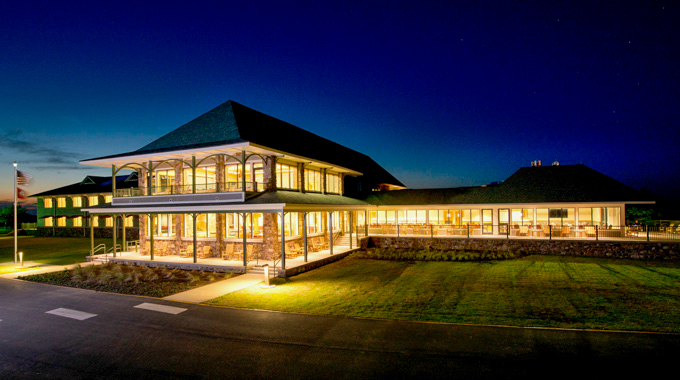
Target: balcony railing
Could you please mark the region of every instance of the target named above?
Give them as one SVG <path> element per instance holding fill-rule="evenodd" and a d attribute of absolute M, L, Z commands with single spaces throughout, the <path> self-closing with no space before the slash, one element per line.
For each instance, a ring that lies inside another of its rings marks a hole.
<path fill-rule="evenodd" d="M 168 185 L 145 187 L 139 187 L 123 189 L 116 189 L 114 197 L 132 197 L 154 195 L 193 194 L 193 185 L 188 185 Z M 220 183 L 195 184 L 196 193 L 240 192 L 244 191 L 242 182 L 226 182 Z M 245 192 L 260 192 L 264 191 L 264 183 L 254 182 L 245 182 Z"/>

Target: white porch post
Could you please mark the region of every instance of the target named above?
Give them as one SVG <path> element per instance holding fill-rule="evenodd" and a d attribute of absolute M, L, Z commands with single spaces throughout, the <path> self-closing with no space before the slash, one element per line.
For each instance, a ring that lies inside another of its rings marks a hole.
<path fill-rule="evenodd" d="M 303 212 L 303 233 L 304 249 L 303 254 L 304 252 L 304 262 L 308 262 L 308 247 L 307 226 L 307 212 Z"/>
<path fill-rule="evenodd" d="M 281 216 L 280 226 L 281 242 L 281 268 L 284 272 L 285 270 L 285 228 L 284 217 L 284 213 L 282 210 L 280 214 Z"/>

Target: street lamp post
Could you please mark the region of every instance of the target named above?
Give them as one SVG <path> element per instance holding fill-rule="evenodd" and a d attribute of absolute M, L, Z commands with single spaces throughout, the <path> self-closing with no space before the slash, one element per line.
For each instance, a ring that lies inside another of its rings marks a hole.
<path fill-rule="evenodd" d="M 13 191 L 14 195 L 14 263 L 17 264 L 17 230 L 17 195 L 18 197 L 17 190 L 17 163 L 16 160 L 13 164 L 14 168 L 14 187 Z"/>

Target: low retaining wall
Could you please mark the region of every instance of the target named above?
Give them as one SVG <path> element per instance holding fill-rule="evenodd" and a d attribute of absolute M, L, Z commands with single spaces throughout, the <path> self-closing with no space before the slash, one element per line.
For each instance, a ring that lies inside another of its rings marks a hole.
<path fill-rule="evenodd" d="M 680 260 L 680 243 L 656 242 L 636 242 L 561 240 L 479 239 L 392 237 L 369 237 L 361 239 L 361 247 L 365 249 L 369 247 L 450 250 L 483 251 L 520 251 L 532 254 L 566 255 L 575 256 L 585 256 L 650 260 Z"/>
<path fill-rule="evenodd" d="M 310 262 L 292 268 L 288 268 L 284 271 L 279 269 L 277 275 L 279 277 L 288 277 L 296 275 L 328 264 L 341 259 L 347 256 L 358 249 L 356 249 L 341 253 L 332 255 L 323 259 Z"/>

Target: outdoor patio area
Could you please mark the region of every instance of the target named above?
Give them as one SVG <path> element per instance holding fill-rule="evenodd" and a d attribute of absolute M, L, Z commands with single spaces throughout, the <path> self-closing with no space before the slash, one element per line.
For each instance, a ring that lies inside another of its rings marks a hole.
<path fill-rule="evenodd" d="M 117 252 L 114 258 L 112 253 L 89 256 L 87 261 L 94 261 L 113 262 L 138 265 L 157 266 L 194 270 L 244 273 L 243 260 L 226 260 L 218 257 L 208 258 L 197 258 L 195 264 L 193 258 L 176 255 L 156 256 L 152 261 L 150 256 L 141 254 L 137 251 L 130 251 L 126 252 Z M 300 273 L 317 267 L 345 256 L 356 249 L 348 246 L 334 246 L 332 255 L 329 249 L 322 250 L 317 252 L 309 252 L 306 261 L 304 255 L 286 258 L 285 263 L 286 272 Z M 261 272 L 264 265 L 268 265 L 271 275 L 278 275 L 281 268 L 280 260 L 267 260 L 255 258 L 247 262 L 247 272 L 257 271 Z"/>

